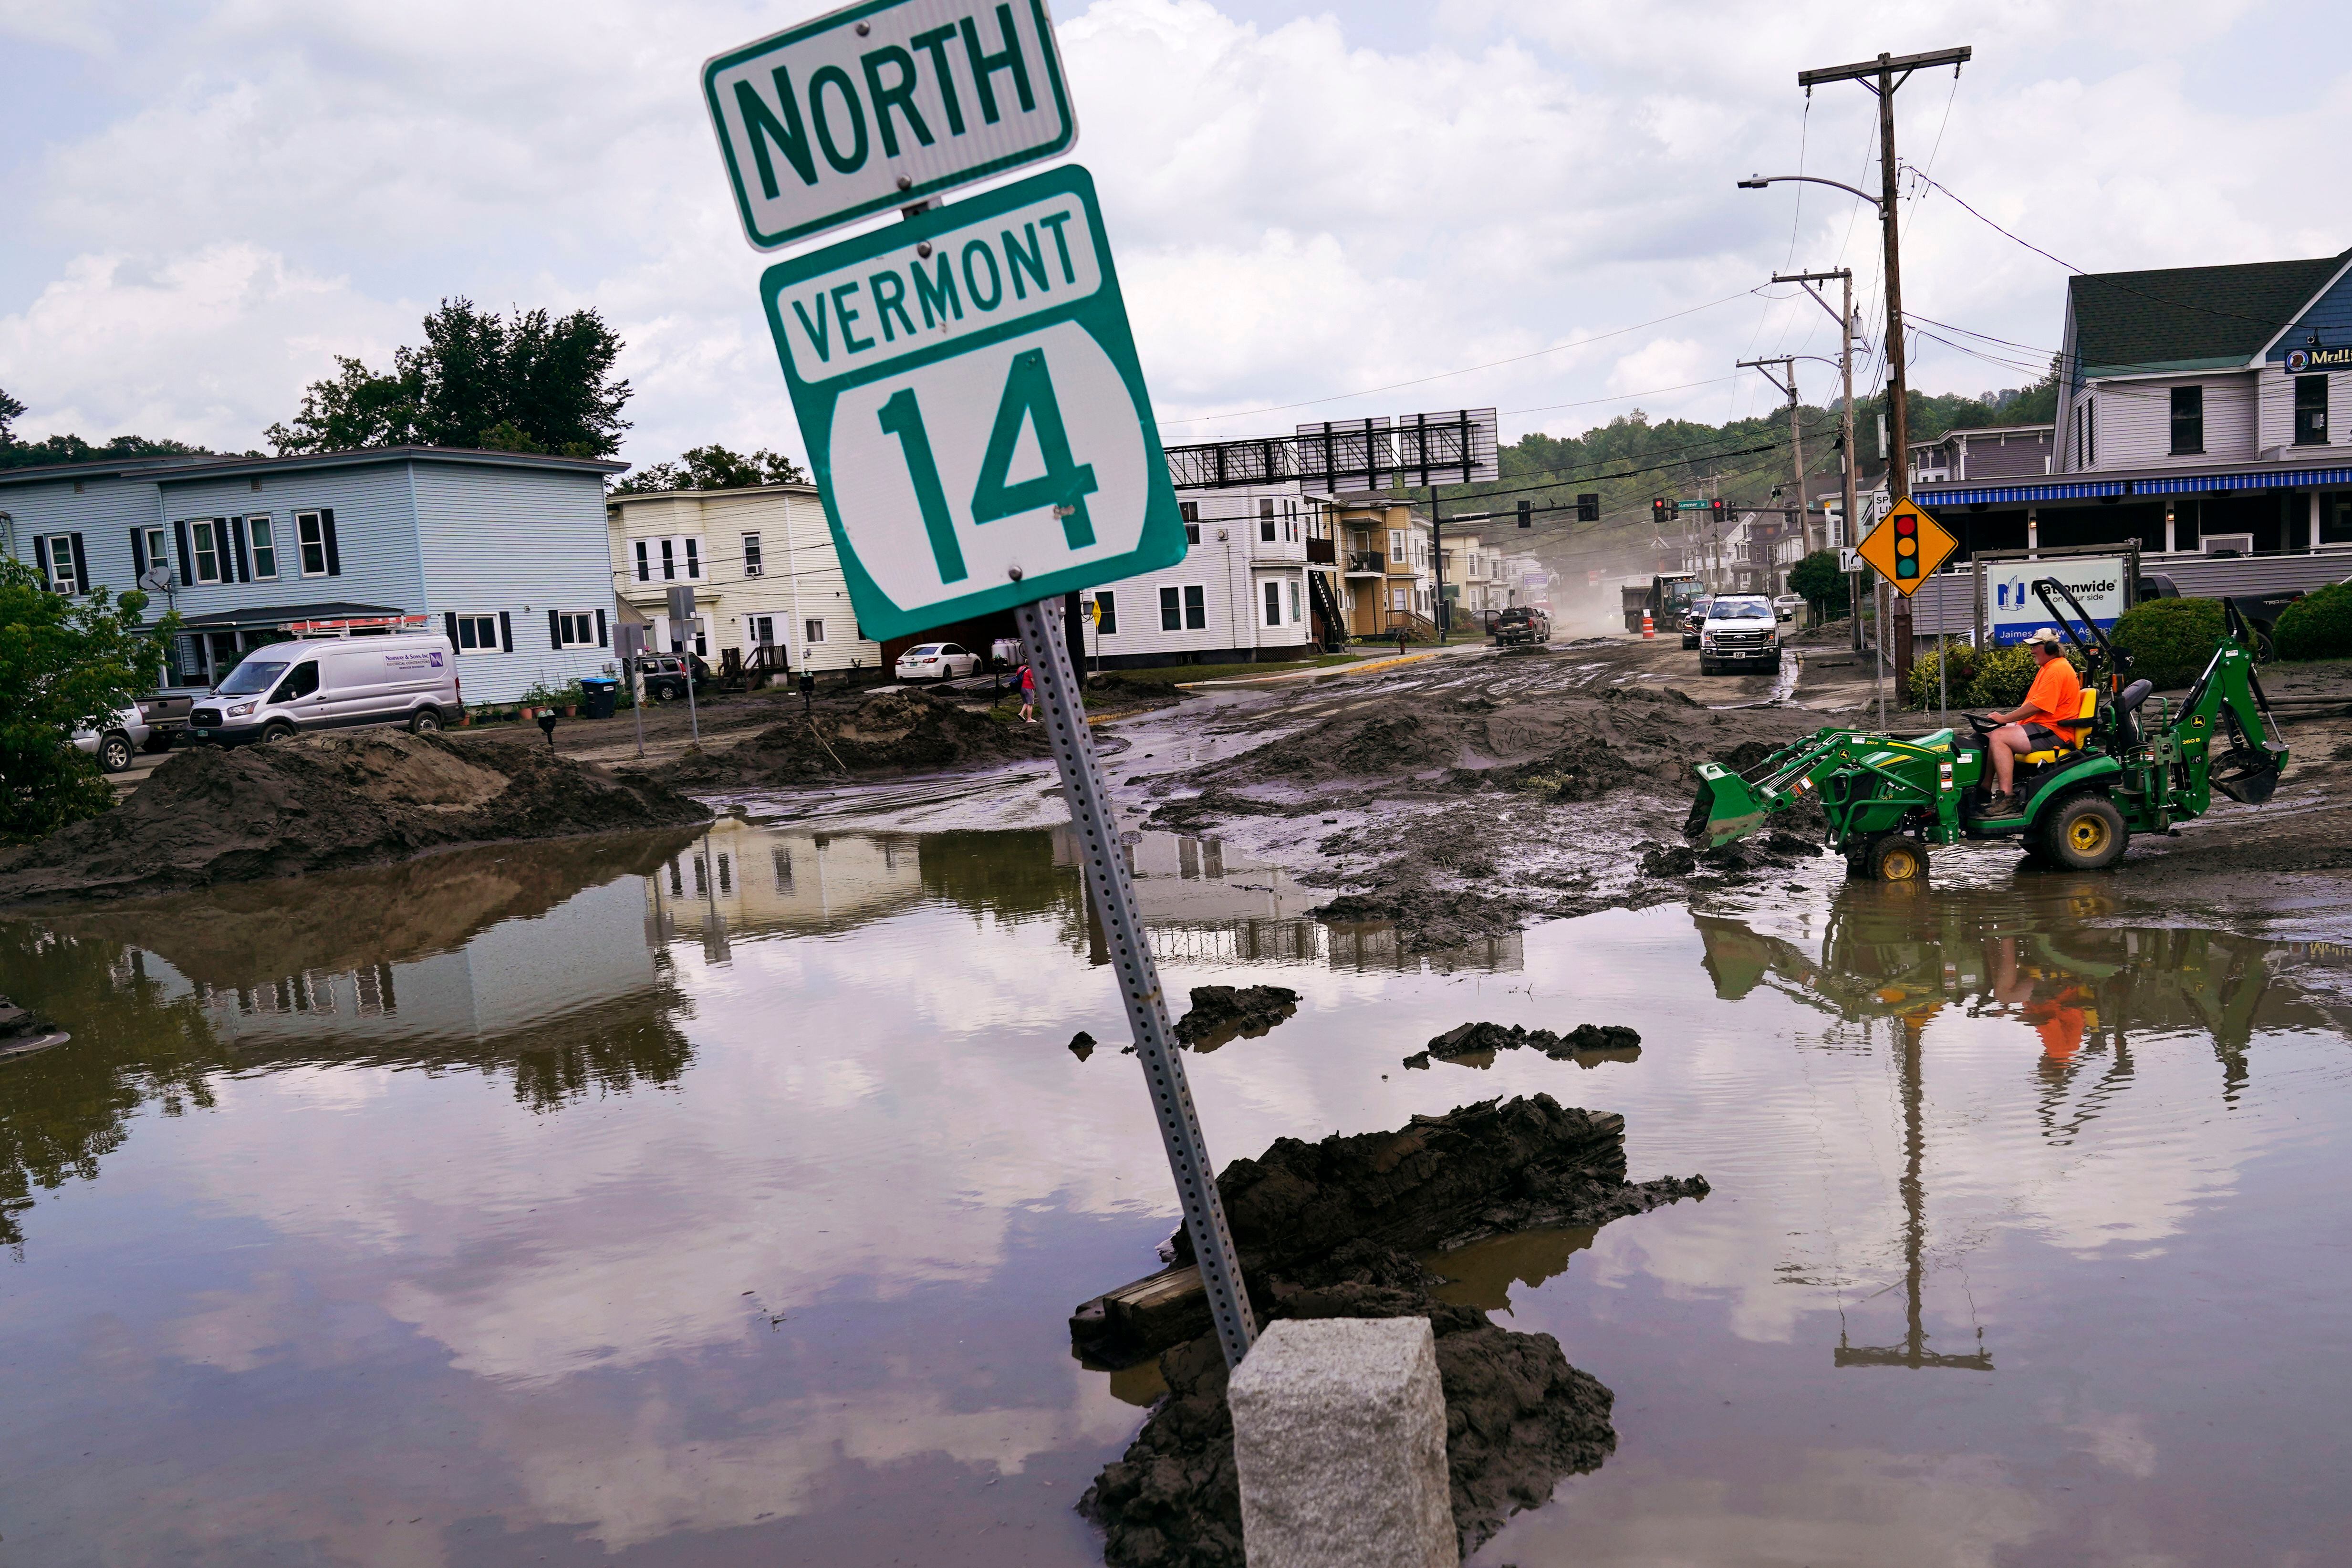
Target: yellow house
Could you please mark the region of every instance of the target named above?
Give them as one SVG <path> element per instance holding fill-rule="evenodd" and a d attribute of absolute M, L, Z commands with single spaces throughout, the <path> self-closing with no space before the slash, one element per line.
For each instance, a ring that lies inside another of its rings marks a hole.
<path fill-rule="evenodd" d="M 1430 524 L 1403 500 L 1376 493 L 1337 497 L 1335 504 L 1344 612 L 1350 635 L 1375 638 L 1392 635 L 1402 627 L 1426 632 L 1431 624 L 1433 570 Z"/>

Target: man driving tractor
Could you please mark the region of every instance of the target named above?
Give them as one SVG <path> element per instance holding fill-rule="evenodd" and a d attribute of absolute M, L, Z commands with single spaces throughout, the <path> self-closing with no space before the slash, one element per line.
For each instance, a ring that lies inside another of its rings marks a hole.
<path fill-rule="evenodd" d="M 1988 718 L 2002 727 L 1988 735 L 1988 747 L 1997 779 L 1998 793 L 1985 804 L 1984 816 L 1997 819 L 2019 815 L 2023 806 L 2013 791 L 2016 758 L 2036 751 L 2074 747 L 2086 721 L 2080 717 L 2082 686 L 2074 668 L 2063 653 L 2060 635 L 2053 628 L 2042 628 L 2024 639 L 2038 668 L 2022 706 L 2006 713 L 1992 713 Z"/>

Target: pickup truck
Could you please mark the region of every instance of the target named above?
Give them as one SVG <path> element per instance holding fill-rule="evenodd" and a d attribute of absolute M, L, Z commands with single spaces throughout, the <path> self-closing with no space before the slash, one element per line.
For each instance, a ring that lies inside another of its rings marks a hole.
<path fill-rule="evenodd" d="M 1550 631 L 1548 615 L 1541 609 L 1533 607 L 1510 607 L 1496 612 L 1493 636 L 1497 646 L 1525 643 L 1539 645 L 1549 642 Z"/>

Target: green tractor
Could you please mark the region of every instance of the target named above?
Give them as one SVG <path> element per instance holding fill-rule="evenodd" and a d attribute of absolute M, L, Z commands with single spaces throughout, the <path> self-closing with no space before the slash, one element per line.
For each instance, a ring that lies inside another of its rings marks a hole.
<path fill-rule="evenodd" d="M 2204 670 L 2177 707 L 2152 696 L 2148 680 L 2126 681 L 2130 664 L 2058 580 L 2042 578 L 2032 587 L 2068 641 L 2085 656 L 2083 716 L 2092 721 L 2080 744 L 2021 757 L 2013 778 L 2021 814 L 1997 819 L 1981 815 L 1994 783 L 1986 737 L 1996 727 L 1970 715 L 1969 730 L 1948 728 L 1913 738 L 1827 727 L 1740 773 L 1711 762 L 1696 768 L 1702 784 L 1685 827 L 1685 837 L 1702 851 L 1731 843 L 1811 795 L 1826 816 L 1828 841 L 1846 856 L 1851 875 L 1894 883 L 1925 878 L 1929 847 L 1970 840 L 2022 839 L 2032 855 L 2064 869 L 2095 871 L 2116 863 L 2134 832 L 2163 832 L 2208 810 L 2214 790 L 2242 803 L 2267 801 L 2289 756 L 2255 673 L 2256 633 L 2233 601 L 2224 599 L 2226 627 Z"/>

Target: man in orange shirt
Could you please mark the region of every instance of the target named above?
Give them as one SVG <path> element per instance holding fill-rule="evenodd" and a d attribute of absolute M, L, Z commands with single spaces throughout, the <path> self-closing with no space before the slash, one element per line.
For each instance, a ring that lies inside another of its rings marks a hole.
<path fill-rule="evenodd" d="M 1987 716 L 2003 727 L 1989 735 L 1989 748 L 1999 785 L 1998 793 L 1985 805 L 1988 817 L 2013 817 L 2023 810 L 2014 792 L 2015 758 L 2033 751 L 2074 746 L 2085 723 L 2079 717 L 2082 686 L 2071 662 L 2063 655 L 2059 632 L 2047 627 L 2030 634 L 2025 640 L 2038 668 L 2023 706 L 2009 712 Z"/>

